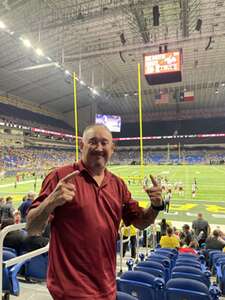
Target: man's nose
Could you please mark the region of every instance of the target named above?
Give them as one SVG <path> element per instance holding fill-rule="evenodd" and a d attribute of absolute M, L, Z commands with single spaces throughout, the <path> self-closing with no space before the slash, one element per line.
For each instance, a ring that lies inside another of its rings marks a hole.
<path fill-rule="evenodd" d="M 103 146 L 101 142 L 97 142 L 99 143 L 96 143 L 96 145 L 95 149 L 99 151 L 102 151 L 103 150 Z"/>

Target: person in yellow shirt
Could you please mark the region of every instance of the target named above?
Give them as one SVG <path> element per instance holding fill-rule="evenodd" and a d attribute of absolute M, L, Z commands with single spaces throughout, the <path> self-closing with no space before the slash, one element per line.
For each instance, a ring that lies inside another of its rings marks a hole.
<path fill-rule="evenodd" d="M 123 239 L 128 239 L 126 238 L 130 237 L 131 257 L 135 259 L 136 257 L 136 236 L 137 230 L 133 225 L 129 225 L 131 226 L 125 227 L 123 229 Z M 129 241 L 128 241 L 123 244 L 123 257 L 125 256 L 128 246 Z"/>
<path fill-rule="evenodd" d="M 178 238 L 178 237 L 173 234 L 173 229 L 169 227 L 167 230 L 167 235 L 161 237 L 160 242 L 161 249 L 162 248 L 179 248 L 180 246 L 180 242 Z"/>

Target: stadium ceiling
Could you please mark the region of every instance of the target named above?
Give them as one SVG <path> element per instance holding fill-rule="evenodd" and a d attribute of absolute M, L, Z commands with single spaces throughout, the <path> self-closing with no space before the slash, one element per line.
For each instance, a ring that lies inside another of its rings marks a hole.
<path fill-rule="evenodd" d="M 41 48 L 45 54 L 49 56 L 71 72 L 76 71 L 77 76 L 89 86 L 97 89 L 99 95 L 93 96 L 91 91 L 86 87 L 78 83 L 78 96 L 79 108 L 97 101 L 99 112 L 122 115 L 127 120 L 136 120 L 138 113 L 137 80 L 137 65 L 139 61 L 143 65 L 143 53 L 157 52 L 160 46 L 167 45 L 168 50 L 183 48 L 183 80 L 179 83 L 153 86 L 149 86 L 142 75 L 143 109 L 145 119 L 187 118 L 198 116 L 225 115 L 225 58 L 224 54 L 225 44 L 225 1 L 219 0 L 66 0 L 5 0 L 0 2 L 0 19 L 14 32 L 10 35 L 0 29 L 0 90 L 7 94 L 12 94 L 34 102 L 42 107 L 57 112 L 65 113 L 73 110 L 73 85 L 65 81 L 63 72 L 53 64 L 48 66 L 40 66 L 45 63 L 30 50 L 25 48 L 17 39 L 21 36 L 28 38 L 33 46 Z M 154 100 L 156 93 L 162 88 L 167 88 L 170 96 L 169 103 L 157 105 Z M 186 90 L 194 91 L 195 101 L 188 103 L 179 103 L 176 94 Z M 160 13 L 159 26 L 153 26 L 153 8 L 158 4 Z M 199 18 L 202 22 L 197 31 L 196 28 Z M 40 67 L 23 70 L 32 66 Z"/>

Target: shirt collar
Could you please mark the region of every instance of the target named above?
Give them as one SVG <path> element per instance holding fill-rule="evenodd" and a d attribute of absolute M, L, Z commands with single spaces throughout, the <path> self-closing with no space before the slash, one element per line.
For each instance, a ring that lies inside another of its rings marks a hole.
<path fill-rule="evenodd" d="M 91 177 L 92 177 L 88 170 L 85 166 L 84 162 L 81 160 L 80 160 L 76 163 L 74 163 L 74 168 L 75 169 L 77 169 L 77 168 L 78 166 L 78 168 L 79 171 L 84 174 L 86 173 L 87 174 Z M 101 187 L 105 186 L 109 181 L 111 176 L 111 172 L 108 171 L 106 167 L 105 170 L 105 174 Z M 76 166 L 77 166 L 76 168 L 75 165 Z"/>

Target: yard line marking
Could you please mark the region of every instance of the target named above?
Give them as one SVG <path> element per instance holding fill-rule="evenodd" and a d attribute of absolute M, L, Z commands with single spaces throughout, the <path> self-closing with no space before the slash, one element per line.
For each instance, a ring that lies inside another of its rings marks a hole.
<path fill-rule="evenodd" d="M 164 211 L 164 215 L 178 215 L 180 213 L 176 212 L 167 212 L 169 213 L 165 212 Z"/>
<path fill-rule="evenodd" d="M 210 215 L 213 216 L 215 218 L 225 218 L 225 215 L 223 214 L 214 214 Z"/>

